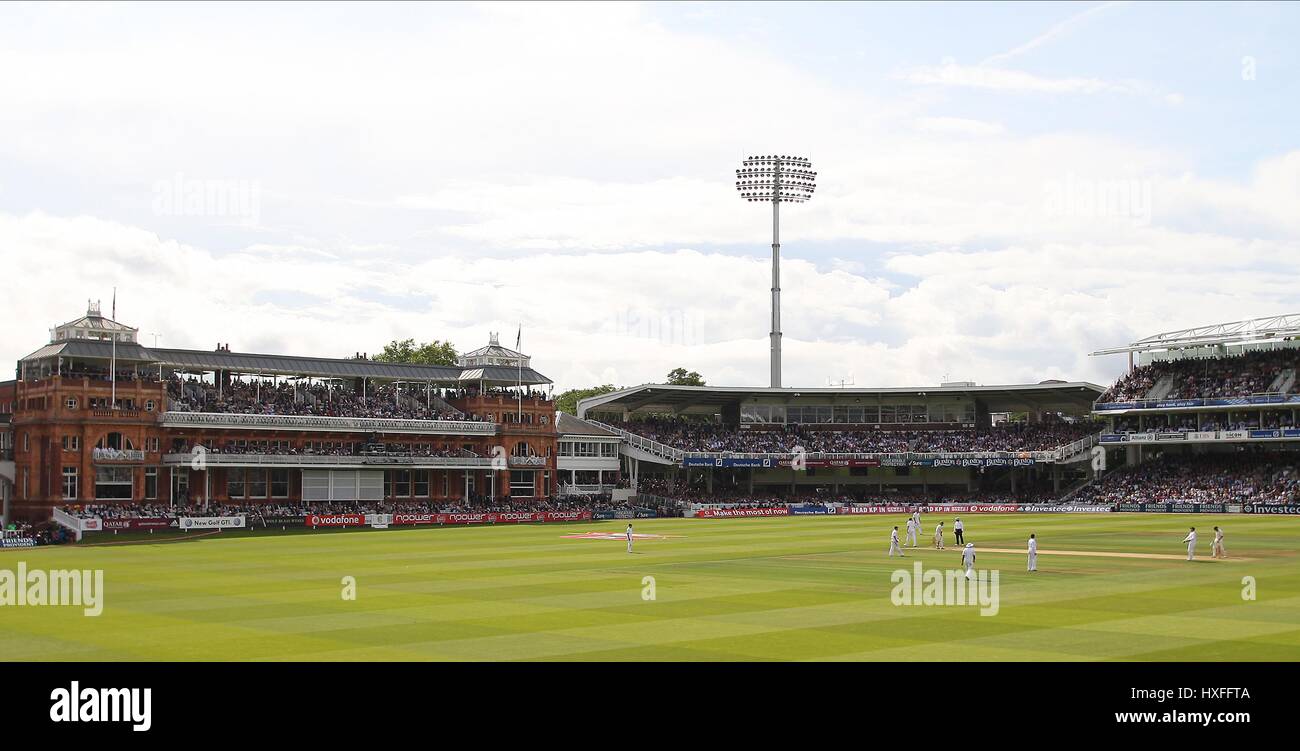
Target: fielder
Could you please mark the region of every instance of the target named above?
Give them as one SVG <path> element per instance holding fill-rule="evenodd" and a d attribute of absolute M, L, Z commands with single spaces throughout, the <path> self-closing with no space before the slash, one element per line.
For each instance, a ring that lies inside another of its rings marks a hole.
<path fill-rule="evenodd" d="M 898 527 L 894 525 L 891 535 L 890 547 L 889 552 L 889 557 L 893 557 L 896 551 L 900 557 L 905 557 L 901 550 Z"/>
<path fill-rule="evenodd" d="M 631 523 L 629 523 L 626 529 L 627 551 L 629 554 L 633 552 L 633 528 Z"/>
<path fill-rule="evenodd" d="M 1037 543 L 1035 534 L 1031 534 L 1028 543 L 1028 572 L 1036 572 Z"/>
<path fill-rule="evenodd" d="M 963 531 L 964 527 L 959 517 L 955 519 L 954 530 L 955 540 L 958 545 L 964 544 Z"/>
<path fill-rule="evenodd" d="M 907 539 L 911 547 L 918 547 L 918 539 L 919 526 L 914 517 L 909 517 L 907 524 Z"/>
<path fill-rule="evenodd" d="M 1226 558 L 1226 552 L 1223 543 L 1224 533 L 1217 525 L 1214 528 L 1213 550 L 1212 557 L 1220 559 Z"/>
<path fill-rule="evenodd" d="M 943 522 L 941 521 L 936 527 L 934 538 L 934 544 L 936 548 L 941 550 L 944 549 L 943 534 Z"/>
<path fill-rule="evenodd" d="M 974 574 L 973 570 L 976 554 L 972 543 L 966 543 L 965 547 L 962 553 L 962 561 L 965 572 L 965 578 L 969 580 L 974 578 Z"/>
<path fill-rule="evenodd" d="M 1189 533 L 1182 542 L 1187 543 L 1187 552 L 1188 550 L 1187 560 L 1191 562 L 1194 558 L 1195 547 L 1197 539 L 1197 535 L 1194 527 L 1191 527 Z"/>

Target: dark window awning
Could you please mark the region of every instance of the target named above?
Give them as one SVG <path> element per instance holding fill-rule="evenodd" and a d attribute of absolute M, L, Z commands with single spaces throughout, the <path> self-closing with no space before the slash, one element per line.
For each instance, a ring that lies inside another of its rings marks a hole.
<path fill-rule="evenodd" d="M 132 343 L 117 343 L 116 358 L 119 363 L 144 363 L 193 372 L 225 371 L 242 374 L 341 379 L 362 379 L 437 383 L 450 385 L 481 382 L 497 386 L 550 384 L 550 380 L 531 368 L 493 367 L 472 368 L 380 362 L 369 360 L 324 358 L 159 348 L 151 349 Z M 109 361 L 113 356 L 111 342 L 88 340 L 70 340 L 47 345 L 21 360 L 28 363 L 54 359 L 59 357 Z"/>
<path fill-rule="evenodd" d="M 458 379 L 461 369 L 454 367 L 387 363 L 368 360 L 299 357 L 291 356 L 167 349 L 151 350 L 163 364 L 185 370 L 200 371 L 222 370 L 239 373 L 348 379 L 367 378 L 371 379 L 455 383 Z"/>

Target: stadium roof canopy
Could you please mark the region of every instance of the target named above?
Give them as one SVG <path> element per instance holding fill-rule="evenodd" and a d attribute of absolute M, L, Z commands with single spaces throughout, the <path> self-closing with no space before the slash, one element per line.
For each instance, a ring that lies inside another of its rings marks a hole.
<path fill-rule="evenodd" d="M 60 357 L 67 359 L 101 360 L 108 361 L 114 356 L 112 341 L 74 339 L 49 344 L 22 359 L 22 363 Z M 133 343 L 119 342 L 116 347 L 116 357 L 120 362 L 156 363 L 158 359 L 144 347 Z"/>
<path fill-rule="evenodd" d="M 724 407 L 750 402 L 794 404 L 799 401 L 817 404 L 846 404 L 890 400 L 905 397 L 976 399 L 984 403 L 990 412 L 1042 411 L 1087 412 L 1105 389 L 1089 382 L 1047 381 L 1039 384 L 982 386 L 952 385 L 929 388 L 922 387 L 890 388 L 836 388 L 706 387 L 646 384 L 580 400 L 577 406 L 578 416 L 583 417 L 592 412 L 653 412 L 687 414 L 714 414 Z"/>
<path fill-rule="evenodd" d="M 617 437 L 617 435 L 600 427 L 566 413 L 560 412 L 556 424 L 557 432 L 561 435 L 578 435 L 608 437 Z"/>
<path fill-rule="evenodd" d="M 1300 337 L 1300 314 L 1288 314 L 1185 329 L 1152 335 L 1125 346 L 1099 350 L 1090 354 L 1094 356 L 1215 346 L 1222 346 L 1283 341 Z"/>
<path fill-rule="evenodd" d="M 137 344 L 117 343 L 116 358 L 120 363 L 136 363 L 191 372 L 225 371 L 251 375 L 352 379 L 363 378 L 392 381 L 430 382 L 448 384 L 481 382 L 494 385 L 538 385 L 551 383 L 550 379 L 530 368 L 500 367 L 469 368 L 381 362 L 364 359 L 339 359 L 176 349 L 146 348 Z M 22 359 L 25 364 L 55 358 L 107 361 L 113 356 L 111 342 L 91 340 L 73 340 L 48 345 Z"/>

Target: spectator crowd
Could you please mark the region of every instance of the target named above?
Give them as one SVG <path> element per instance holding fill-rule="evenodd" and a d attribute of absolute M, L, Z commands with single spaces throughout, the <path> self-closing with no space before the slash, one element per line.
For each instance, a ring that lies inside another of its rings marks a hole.
<path fill-rule="evenodd" d="M 363 418 L 483 421 L 480 415 L 466 415 L 451 405 L 450 401 L 476 396 L 498 396 L 505 400 L 515 400 L 520 393 L 500 388 L 446 388 L 420 383 L 371 383 L 360 391 L 339 383 L 257 379 L 247 380 L 233 379 L 219 386 L 193 377 L 183 379 L 175 375 L 166 381 L 170 410 L 186 412 Z M 524 400 L 535 401 L 547 399 L 544 392 L 528 388 L 523 395 Z"/>
<path fill-rule="evenodd" d="M 270 503 L 191 505 L 165 505 L 142 503 L 98 504 L 80 504 L 63 506 L 61 510 L 75 517 L 85 519 L 98 518 L 107 520 L 182 517 L 213 517 L 246 515 L 251 521 L 263 518 L 337 514 L 451 513 L 569 512 L 617 510 L 627 504 L 613 504 L 607 496 L 559 496 L 548 499 L 513 500 L 508 498 L 438 501 Z"/>
<path fill-rule="evenodd" d="M 1078 493 L 1071 502 L 1110 504 L 1136 502 L 1155 503 L 1172 502 L 1300 504 L 1300 457 L 1290 452 L 1241 451 L 1221 454 L 1166 455 L 1135 465 L 1117 469 Z"/>
<path fill-rule="evenodd" d="M 1201 398 L 1229 398 L 1268 393 L 1279 375 L 1300 365 L 1300 349 L 1283 349 L 1258 351 L 1222 358 L 1204 358 L 1161 361 L 1133 368 L 1101 396 L 1100 402 L 1132 402 L 1149 398 L 1153 388 L 1165 378 L 1169 379 L 1170 389 L 1157 398 L 1169 400 Z"/>
<path fill-rule="evenodd" d="M 1103 425 L 1092 421 L 1069 422 L 1057 420 L 1034 423 L 1004 423 L 985 429 L 818 430 L 795 426 L 759 429 L 745 428 L 737 429 L 714 423 L 685 419 L 652 418 L 614 423 L 615 427 L 687 452 L 720 452 L 790 454 L 799 446 L 807 453 L 869 453 L 1016 452 L 1051 450 L 1100 432 Z"/>

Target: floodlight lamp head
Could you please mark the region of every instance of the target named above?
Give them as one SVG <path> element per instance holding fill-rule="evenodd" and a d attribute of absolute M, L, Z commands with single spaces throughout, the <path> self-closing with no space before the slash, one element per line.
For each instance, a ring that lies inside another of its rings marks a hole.
<path fill-rule="evenodd" d="M 810 200 L 815 192 L 816 172 L 812 171 L 810 160 L 804 157 L 785 155 L 748 156 L 737 171 L 736 187 L 742 198 L 752 201 L 789 202 L 801 203 Z"/>

